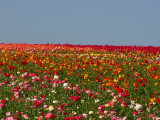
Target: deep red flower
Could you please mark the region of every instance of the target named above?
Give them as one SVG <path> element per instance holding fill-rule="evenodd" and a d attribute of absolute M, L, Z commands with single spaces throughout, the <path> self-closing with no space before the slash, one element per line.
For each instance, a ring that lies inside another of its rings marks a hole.
<path fill-rule="evenodd" d="M 143 83 L 140 85 L 143 87 L 146 85 Z"/>
<path fill-rule="evenodd" d="M 159 104 L 160 102 L 160 98 L 155 101 Z"/>
<path fill-rule="evenodd" d="M 41 98 L 45 98 L 46 96 L 45 95 L 41 95 Z"/>
<path fill-rule="evenodd" d="M 123 89 L 121 88 L 117 88 L 118 93 L 122 93 L 123 91 Z"/>
<path fill-rule="evenodd" d="M 36 102 L 35 100 L 34 106 L 41 106 L 39 105 L 43 102 L 41 100 L 37 100 Z"/>
<path fill-rule="evenodd" d="M 0 60 L 0 66 L 4 65 L 3 64 Z"/>
<path fill-rule="evenodd" d="M 137 92 L 137 89 L 133 89 L 133 92 Z"/>

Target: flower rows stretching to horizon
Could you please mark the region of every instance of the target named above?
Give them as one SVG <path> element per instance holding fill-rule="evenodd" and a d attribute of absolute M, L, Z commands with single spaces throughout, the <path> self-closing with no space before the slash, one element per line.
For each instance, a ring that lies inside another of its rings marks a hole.
<path fill-rule="evenodd" d="M 129 46 L 93 45 L 47 44 L 7 44 L 1 43 L 0 46 L 0 120 L 19 120 L 23 119 L 34 120 L 44 120 L 48 119 L 65 120 L 118 120 L 160 120 L 160 47 L 156 47 L 150 46 L 146 47 L 142 46 Z"/>

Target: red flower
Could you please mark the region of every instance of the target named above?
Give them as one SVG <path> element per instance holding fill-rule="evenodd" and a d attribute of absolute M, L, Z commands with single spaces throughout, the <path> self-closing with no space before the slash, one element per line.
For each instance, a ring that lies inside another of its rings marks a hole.
<path fill-rule="evenodd" d="M 39 105 L 43 102 L 41 100 L 37 100 L 34 104 L 34 106 L 41 106 Z"/>
<path fill-rule="evenodd" d="M 76 96 L 74 97 L 73 98 L 74 103 L 75 102 L 79 100 L 80 98 L 80 96 Z"/>
<path fill-rule="evenodd" d="M 12 70 L 16 67 L 14 66 L 8 66 L 9 71 L 10 70 Z"/>
<path fill-rule="evenodd" d="M 143 80 L 147 83 L 148 82 L 147 79 L 145 79 Z"/>
<path fill-rule="evenodd" d="M 58 71 L 54 71 L 54 74 L 57 75 L 60 73 Z"/>
<path fill-rule="evenodd" d="M 4 81 L 4 84 L 10 83 L 8 81 Z"/>
<path fill-rule="evenodd" d="M 41 98 L 45 98 L 46 96 L 45 95 L 41 95 Z"/>
<path fill-rule="evenodd" d="M 146 85 L 143 83 L 140 85 L 143 87 Z"/>
<path fill-rule="evenodd" d="M 1 100 L 1 103 L 6 103 L 8 101 L 6 100 Z"/>
<path fill-rule="evenodd" d="M 155 101 L 158 103 L 160 103 L 160 98 Z"/>
<path fill-rule="evenodd" d="M 71 95 L 70 97 L 69 95 L 69 100 L 73 99 L 73 95 Z"/>
<path fill-rule="evenodd" d="M 4 63 L 0 62 L 0 66 L 4 65 L 2 64 Z"/>
<path fill-rule="evenodd" d="M 133 92 L 137 92 L 137 89 L 133 89 Z"/>
<path fill-rule="evenodd" d="M 122 93 L 123 91 L 123 89 L 121 88 L 117 88 L 118 93 Z"/>

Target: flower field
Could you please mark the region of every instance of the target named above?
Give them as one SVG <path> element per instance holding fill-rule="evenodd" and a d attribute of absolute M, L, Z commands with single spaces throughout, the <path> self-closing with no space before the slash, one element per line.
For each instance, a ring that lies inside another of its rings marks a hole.
<path fill-rule="evenodd" d="M 22 120 L 26 119 L 31 120 L 44 120 L 48 119 L 63 120 L 160 120 L 160 47 L 154 47 L 150 46 L 146 47 L 134 46 L 113 46 L 107 45 L 103 46 L 97 45 L 91 45 L 49 44 L 5 44 L 1 43 L 0 46 L 0 120 Z"/>

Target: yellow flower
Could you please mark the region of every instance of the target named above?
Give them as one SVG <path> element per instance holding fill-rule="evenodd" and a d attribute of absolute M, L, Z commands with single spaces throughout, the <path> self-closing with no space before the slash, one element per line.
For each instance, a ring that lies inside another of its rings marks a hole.
<path fill-rule="evenodd" d="M 150 100 L 151 102 L 155 102 L 156 100 L 156 98 L 151 98 Z"/>
<path fill-rule="evenodd" d="M 155 86 L 156 86 L 160 83 L 157 82 L 155 82 Z"/>
<path fill-rule="evenodd" d="M 82 98 L 81 103 L 84 103 L 84 100 Z"/>
<path fill-rule="evenodd" d="M 114 79 L 114 82 L 118 82 L 118 80 L 116 79 Z"/>
<path fill-rule="evenodd" d="M 84 79 L 87 79 L 88 78 L 88 74 L 85 74 L 84 77 Z"/>

